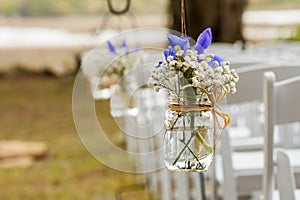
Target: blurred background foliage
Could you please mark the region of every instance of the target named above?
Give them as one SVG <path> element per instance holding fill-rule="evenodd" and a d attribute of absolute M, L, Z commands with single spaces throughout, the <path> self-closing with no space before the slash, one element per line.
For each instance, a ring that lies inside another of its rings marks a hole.
<path fill-rule="evenodd" d="M 98 14 L 107 11 L 107 7 L 106 0 L 61 0 L 57 1 L 49 0 L 0 0 L 0 13 L 6 16 L 50 16 L 86 14 Z M 138 14 L 158 14 L 165 13 L 168 7 L 168 3 L 174 0 L 151 0 L 151 4 L 147 1 L 143 0 L 132 0 L 132 12 Z M 293 8 L 300 7 L 300 0 L 248 0 L 248 7 L 251 9 L 260 9 Z M 117 9 L 118 7 L 122 8 L 124 6 L 125 0 L 114 0 L 113 2 Z"/>
<path fill-rule="evenodd" d="M 252 9 L 260 9 L 264 8 L 273 9 L 280 9 L 295 8 L 299 8 L 300 6 L 300 0 L 248 0 L 249 2 L 249 7 Z"/>
<path fill-rule="evenodd" d="M 300 41 L 300 26 L 298 26 L 295 31 L 294 31 L 292 35 L 291 40 Z"/>
<path fill-rule="evenodd" d="M 0 13 L 1 13 L 7 16 L 51 16 L 77 14 L 98 14 L 103 12 L 108 11 L 107 6 L 106 0 L 62 0 L 58 1 L 46 0 L 0 0 Z M 152 0 L 150 4 L 146 1 L 134 0 L 136 1 L 132 1 L 132 5 L 131 9 L 136 13 L 141 14 L 154 14 L 165 13 L 168 1 L 164 0 L 165 1 L 157 0 Z M 114 6 L 118 9 L 123 7 L 126 1 L 120 0 L 114 0 L 113 2 Z M 156 9 L 159 7 L 161 9 Z"/>

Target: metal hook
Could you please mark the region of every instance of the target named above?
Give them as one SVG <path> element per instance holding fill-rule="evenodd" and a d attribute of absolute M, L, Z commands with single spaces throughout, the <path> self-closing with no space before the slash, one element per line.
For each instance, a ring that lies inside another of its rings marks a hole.
<path fill-rule="evenodd" d="M 127 11 L 128 13 L 128 11 L 130 7 L 131 0 L 126 0 L 126 5 L 124 9 L 118 11 L 113 8 L 112 1 L 113 0 L 107 0 L 109 11 L 113 14 L 118 15 L 125 14 Z"/>

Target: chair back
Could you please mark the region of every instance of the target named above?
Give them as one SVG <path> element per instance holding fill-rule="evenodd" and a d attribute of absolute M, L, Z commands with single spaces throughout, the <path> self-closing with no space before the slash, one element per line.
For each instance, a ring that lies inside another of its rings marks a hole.
<path fill-rule="evenodd" d="M 285 66 L 277 66 L 266 64 L 259 64 L 246 67 L 243 67 L 236 69 L 240 77 L 240 79 L 236 87 L 237 89 L 237 95 L 228 95 L 226 99 L 227 109 L 231 113 L 233 118 L 232 125 L 237 126 L 241 126 L 246 128 L 251 132 L 251 136 L 261 136 L 263 131 L 263 105 L 262 107 L 263 93 L 262 89 L 263 81 L 263 76 L 264 72 L 268 71 L 272 71 L 275 73 L 278 80 L 283 80 L 295 76 L 296 74 L 300 75 L 300 66 L 295 65 Z"/>
<path fill-rule="evenodd" d="M 276 78 L 275 74 L 272 72 L 264 72 L 264 82 L 263 91 L 265 111 L 265 122 L 264 139 L 265 143 L 264 150 L 264 165 L 263 182 L 264 200 L 272 200 L 272 195 L 274 187 L 273 173 L 274 167 L 273 152 L 274 132 L 274 128 L 275 124 L 282 124 L 296 122 L 300 122 L 300 108 L 298 104 L 300 100 L 300 94 L 296 92 L 300 87 L 300 76 L 293 77 L 279 82 L 275 82 Z"/>
<path fill-rule="evenodd" d="M 225 130 L 221 138 L 221 146 L 220 153 L 222 157 L 222 164 L 224 188 L 224 200 L 235 200 L 239 199 L 236 197 L 238 197 L 236 189 L 237 187 L 236 182 L 234 176 L 233 177 L 234 172 L 232 164 L 232 156 L 231 158 L 232 153 L 232 149 L 230 144 L 230 140 L 228 132 Z"/>
<path fill-rule="evenodd" d="M 228 95 L 226 99 L 226 104 L 233 104 L 247 102 L 257 100 L 263 100 L 263 95 L 262 86 L 264 78 L 263 74 L 267 71 L 271 71 L 275 73 L 278 80 L 283 80 L 295 76 L 296 74 L 300 75 L 300 66 L 295 65 L 287 66 L 277 66 L 266 64 L 261 64 L 257 65 L 254 65 L 246 67 L 239 68 L 236 70 L 239 75 L 240 79 L 236 87 L 237 89 L 238 95 Z"/>
<path fill-rule="evenodd" d="M 279 193 L 280 199 L 284 199 L 295 200 L 295 192 L 296 188 L 294 172 L 292 167 L 291 166 L 289 158 L 286 152 L 282 149 L 277 149 L 276 157 L 277 169 L 277 185 Z"/>
<path fill-rule="evenodd" d="M 281 124 L 291 122 L 300 121 L 300 106 L 297 106 L 297 102 L 299 102 L 300 94 L 297 94 L 296 89 L 300 87 L 296 78 L 291 78 L 296 75 L 300 75 L 300 66 L 279 67 L 269 66 L 262 67 L 264 66 L 252 66 L 252 67 L 239 68 L 240 82 L 238 85 L 238 95 L 228 95 L 228 103 L 237 103 L 259 99 L 264 99 L 265 114 L 264 118 L 265 118 L 264 128 L 266 133 L 264 139 L 265 143 L 264 148 L 265 157 L 264 180 L 264 187 L 273 188 L 273 182 L 272 178 L 273 174 L 273 150 L 274 124 Z M 228 133 L 224 132 L 221 139 L 222 145 L 221 150 L 224 184 L 224 199 L 237 199 L 236 183 L 231 159 L 232 150 Z M 283 81 L 275 84 L 275 74 L 280 77 Z M 273 91 L 274 83 L 276 86 L 276 92 Z M 264 74 L 268 70 L 272 70 L 275 72 L 271 72 Z M 283 89 L 286 85 L 289 89 Z M 293 98 L 285 98 L 289 95 Z M 274 104 L 276 105 L 276 109 L 274 109 Z M 285 109 L 288 104 L 289 108 Z M 290 78 L 286 82 L 286 78 Z M 273 189 L 269 189 L 270 192 Z M 297 108 L 292 108 L 296 106 Z"/>

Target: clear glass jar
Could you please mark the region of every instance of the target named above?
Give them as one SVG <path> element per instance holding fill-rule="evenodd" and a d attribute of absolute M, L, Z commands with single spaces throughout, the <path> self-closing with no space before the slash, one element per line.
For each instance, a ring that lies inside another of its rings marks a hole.
<path fill-rule="evenodd" d="M 109 99 L 111 96 L 111 89 L 109 85 L 104 85 L 103 83 L 104 81 L 98 77 L 96 76 L 95 76 L 90 79 L 90 83 L 91 91 L 92 95 L 95 100 L 102 100 Z"/>
<path fill-rule="evenodd" d="M 111 89 L 111 96 L 110 103 L 111 109 L 110 107 L 110 112 L 113 117 L 121 117 L 126 115 L 131 116 L 135 116 L 138 114 L 137 99 L 137 95 L 135 90 L 136 86 L 134 85 L 135 83 L 134 81 L 128 78 L 122 78 L 119 82 L 119 83 L 112 86 Z"/>
<path fill-rule="evenodd" d="M 168 169 L 174 171 L 206 171 L 213 159 L 215 141 L 214 120 L 210 103 L 211 102 L 205 101 L 198 96 L 187 96 L 184 94 L 178 98 L 173 92 L 169 96 L 169 107 L 165 114 L 164 129 L 165 127 L 164 146 L 164 160 Z"/>

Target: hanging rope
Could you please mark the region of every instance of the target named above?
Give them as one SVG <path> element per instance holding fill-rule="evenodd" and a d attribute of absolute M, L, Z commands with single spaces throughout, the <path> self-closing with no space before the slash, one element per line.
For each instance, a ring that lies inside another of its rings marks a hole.
<path fill-rule="evenodd" d="M 185 0 L 181 0 L 181 29 L 182 37 L 186 37 L 187 36 L 186 27 L 186 19 L 185 4 Z"/>
<path fill-rule="evenodd" d="M 112 2 L 112 0 L 107 0 L 109 10 L 112 14 L 119 15 L 125 14 L 125 13 L 129 11 L 130 6 L 131 2 L 131 0 L 126 0 L 126 4 L 124 8 L 125 9 L 119 10 L 119 11 L 114 8 Z"/>
<path fill-rule="evenodd" d="M 131 0 L 126 0 L 126 4 L 123 10 L 117 11 L 113 6 L 112 0 L 107 0 L 107 4 L 108 6 L 109 12 L 104 13 L 102 18 L 99 24 L 92 30 L 91 34 L 94 35 L 98 35 L 102 32 L 101 31 L 106 29 L 111 24 L 112 16 L 113 16 L 117 17 L 112 19 L 117 19 L 117 24 L 119 32 L 121 32 L 121 25 L 122 23 L 120 19 L 123 16 L 125 16 L 127 20 L 128 20 L 130 24 L 130 28 L 133 28 L 131 29 L 138 27 L 136 17 L 131 13 L 129 11 L 131 4 Z"/>

